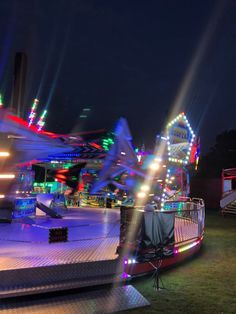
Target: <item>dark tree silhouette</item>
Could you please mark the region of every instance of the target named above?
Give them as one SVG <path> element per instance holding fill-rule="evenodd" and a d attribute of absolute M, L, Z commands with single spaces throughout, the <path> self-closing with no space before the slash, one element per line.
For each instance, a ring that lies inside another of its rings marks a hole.
<path fill-rule="evenodd" d="M 217 135 L 215 144 L 206 155 L 201 158 L 199 166 L 199 172 L 198 176 L 205 177 L 220 177 L 222 169 L 232 168 L 236 167 L 236 130 L 228 130 L 230 131 L 225 131 L 218 135 Z"/>

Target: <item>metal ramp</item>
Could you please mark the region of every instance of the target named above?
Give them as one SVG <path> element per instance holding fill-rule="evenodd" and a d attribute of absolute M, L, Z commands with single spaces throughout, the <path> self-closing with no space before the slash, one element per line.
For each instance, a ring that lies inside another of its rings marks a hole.
<path fill-rule="evenodd" d="M 231 191 L 231 192 L 226 195 L 226 196 L 222 198 L 220 202 L 221 210 L 222 214 L 230 213 L 231 214 L 236 214 L 236 191 Z"/>
<path fill-rule="evenodd" d="M 39 314 L 58 313 L 77 314 L 75 313 L 86 314 L 93 314 L 112 313 L 125 310 L 138 308 L 151 305 L 132 285 L 126 285 L 128 286 L 103 288 L 97 290 L 82 292 L 74 292 L 69 294 L 56 296 L 50 295 L 45 298 L 45 296 L 27 298 L 23 298 L 11 300 L 1 300 L 0 309 L 2 314 L 16 314 L 20 313 L 22 314 L 35 313 Z"/>
<path fill-rule="evenodd" d="M 50 208 L 42 203 L 41 202 L 37 202 L 36 204 L 37 208 L 38 208 L 42 211 L 49 216 L 53 218 L 62 218 L 63 216 L 63 212 L 60 208 L 54 207 L 55 208 Z"/>

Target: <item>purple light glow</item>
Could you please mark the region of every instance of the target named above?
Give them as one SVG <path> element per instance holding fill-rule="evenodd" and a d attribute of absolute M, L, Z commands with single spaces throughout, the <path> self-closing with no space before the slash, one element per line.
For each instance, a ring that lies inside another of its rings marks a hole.
<path fill-rule="evenodd" d="M 127 273 L 123 272 L 122 275 L 122 279 L 126 279 L 130 277 Z"/>

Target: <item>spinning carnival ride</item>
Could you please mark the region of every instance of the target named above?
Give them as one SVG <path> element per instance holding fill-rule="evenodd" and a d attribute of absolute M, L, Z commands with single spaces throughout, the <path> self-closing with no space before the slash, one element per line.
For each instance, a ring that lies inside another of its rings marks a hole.
<path fill-rule="evenodd" d="M 33 216 L 36 212 L 36 195 L 31 194 L 33 183 L 33 173 L 31 170 L 31 164 L 37 162 L 37 159 L 44 158 L 53 153 L 60 153 L 68 151 L 70 147 L 58 139 L 54 139 L 40 131 L 34 126 L 29 127 L 27 122 L 13 115 L 6 110 L 2 109 L 0 111 L 0 144 L 1 150 L 0 154 L 4 153 L 0 160 L 0 196 L 0 221 L 10 221 L 16 218 Z M 55 217 L 58 214 L 52 210 L 48 209 L 44 206 L 43 210 Z"/>
<path fill-rule="evenodd" d="M 123 118 L 119 122 L 115 132 L 115 142 L 107 156 L 98 181 L 94 186 L 93 192 L 96 192 L 107 184 L 112 184 L 119 188 L 125 190 L 136 198 L 134 207 L 121 206 L 120 239 L 117 251 L 124 261 L 125 273 L 129 275 L 137 275 L 169 266 L 182 260 L 199 250 L 203 239 L 205 210 L 203 199 L 189 197 L 190 189 L 189 169 L 197 168 L 199 153 L 199 142 L 196 138 L 190 125 L 184 113 L 180 113 L 173 121 L 168 124 L 163 136 L 161 136 L 155 154 L 151 157 L 151 162 L 146 162 L 140 167 L 132 147 L 131 136 L 126 122 Z M 121 185 L 117 179 L 122 173 L 126 173 L 126 182 Z M 129 179 L 133 179 L 132 184 Z"/>
<path fill-rule="evenodd" d="M 41 131 L 2 109 L 0 113 L 0 142 L 1 146 L 0 159 L 0 220 L 2 224 L 0 231 L 0 242 L 3 253 L 0 259 L 0 273 L 1 277 L 0 298 L 13 297 L 23 295 L 98 286 L 124 281 L 132 276 L 155 271 L 183 260 L 198 251 L 202 243 L 204 232 L 204 200 L 189 197 L 189 168 L 195 168 L 199 152 L 199 145 L 184 114 L 181 114 L 168 125 L 153 155 L 145 158 L 140 162 L 133 148 L 131 135 L 125 119 L 120 119 L 116 129 L 114 143 L 107 154 L 100 174 L 92 189 L 93 194 L 110 184 L 125 192 L 129 198 L 134 200 L 135 206 L 121 206 L 120 214 L 116 209 L 108 210 L 88 208 L 68 208 L 63 213 L 58 212 L 57 207 L 53 208 L 31 193 L 32 183 L 31 171 L 24 162 L 38 162 L 43 158 L 56 158 L 62 154 L 74 155 L 71 140 L 60 140 L 61 136 Z M 76 189 L 80 170 L 83 164 L 81 163 L 67 169 L 55 169 L 53 174 L 64 183 Z M 127 293 L 126 285 L 122 299 L 129 303 L 132 298 Z M 36 204 L 47 216 L 38 216 L 35 210 Z M 120 309 L 114 302 L 114 297 L 105 302 L 114 305 L 116 310 Z M 117 299 L 119 303 L 123 295 L 119 292 Z M 27 192 L 23 194 L 17 193 L 16 189 Z M 87 296 L 94 303 L 95 297 Z M 100 293 L 104 296 L 104 288 Z M 64 242 L 59 244 L 53 242 Z M 120 226 L 116 224 L 120 221 Z"/>
<path fill-rule="evenodd" d="M 120 233 L 117 251 L 119 258 L 124 264 L 125 273 L 129 275 L 135 275 L 152 271 L 158 268 L 168 266 L 182 260 L 196 252 L 201 247 L 204 231 L 204 203 L 202 199 L 189 197 L 189 168 L 196 168 L 199 155 L 199 144 L 185 115 L 182 113 L 169 123 L 158 144 L 155 153 L 141 163 L 138 160 L 132 144 L 132 138 L 126 119 L 120 119 L 115 131 L 115 140 L 105 159 L 103 167 L 92 189 L 91 193 L 96 193 L 109 184 L 113 185 L 120 190 L 124 190 L 129 197 L 135 200 L 135 207 L 121 206 L 120 225 Z M 15 186 L 13 181 L 18 177 L 15 165 L 19 164 L 19 176 L 22 180 L 17 186 L 26 182 L 23 171 L 23 163 L 55 154 L 66 153 L 72 148 L 58 138 L 53 138 L 31 126 L 19 124 L 19 119 L 2 110 L 0 120 L 0 127 L 2 142 L 6 146 L 5 153 L 10 152 L 4 158 L 3 172 L 0 177 L 4 182 L 1 186 L 1 192 L 2 198 L 0 202 L 1 216 L 9 219 L 19 217 L 19 213 L 25 210 L 25 216 L 31 216 L 35 214 L 36 204 L 49 216 L 61 218 L 63 213 L 58 214 L 57 210 L 43 205 L 39 201 L 36 203 L 36 198 L 29 195 L 20 196 L 16 194 Z M 73 167 L 69 170 L 56 173 L 65 179 L 65 183 L 81 170 Z"/>

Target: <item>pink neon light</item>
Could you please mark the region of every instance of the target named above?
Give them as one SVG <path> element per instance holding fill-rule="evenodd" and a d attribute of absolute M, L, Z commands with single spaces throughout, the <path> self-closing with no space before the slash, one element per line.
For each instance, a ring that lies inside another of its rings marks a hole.
<path fill-rule="evenodd" d="M 8 114 L 7 114 L 6 118 L 12 121 L 21 125 L 22 126 L 27 128 L 36 133 L 39 133 L 47 136 L 51 138 L 56 138 L 62 136 L 51 132 L 41 131 L 43 130 L 39 131 L 38 132 L 38 128 L 35 126 L 34 125 L 28 126 L 28 122 L 16 116 L 15 116 Z"/>

